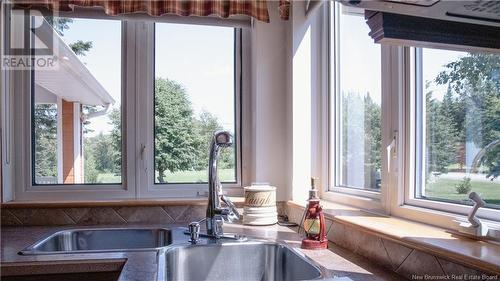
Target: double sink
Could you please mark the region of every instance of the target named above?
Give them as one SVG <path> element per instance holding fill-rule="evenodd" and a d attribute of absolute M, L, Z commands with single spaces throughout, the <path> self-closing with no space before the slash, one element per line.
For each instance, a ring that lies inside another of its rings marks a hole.
<path fill-rule="evenodd" d="M 190 244 L 184 228 L 111 228 L 97 229 L 74 229 L 60 231 L 36 242 L 19 253 L 24 255 L 79 253 L 108 252 L 137 251 L 153 250 L 158 251 L 158 280 L 270 280 L 306 280 L 321 279 L 322 275 L 318 266 L 300 252 L 284 244 L 268 240 L 248 239 L 243 242 L 226 239 L 216 239 L 201 238 L 197 244 Z"/>

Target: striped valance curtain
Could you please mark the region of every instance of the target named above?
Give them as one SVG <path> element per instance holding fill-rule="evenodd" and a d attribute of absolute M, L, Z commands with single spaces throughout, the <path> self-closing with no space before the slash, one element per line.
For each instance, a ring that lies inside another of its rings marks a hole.
<path fill-rule="evenodd" d="M 41 6 L 52 10 L 67 11 L 71 11 L 76 7 L 102 7 L 107 15 L 117 15 L 135 13 L 145 13 L 154 16 L 161 16 L 167 14 L 173 14 L 181 16 L 203 16 L 216 15 L 223 18 L 226 18 L 232 15 L 244 15 L 249 16 L 263 22 L 269 22 L 269 15 L 267 5 L 267 0 L 125 0 L 121 1 L 113 0 L 48 0 L 28 1 L 18 0 L 13 3 L 25 5 L 32 5 Z M 279 0 L 279 8 L 280 18 L 287 20 L 289 16 L 290 0 Z"/>

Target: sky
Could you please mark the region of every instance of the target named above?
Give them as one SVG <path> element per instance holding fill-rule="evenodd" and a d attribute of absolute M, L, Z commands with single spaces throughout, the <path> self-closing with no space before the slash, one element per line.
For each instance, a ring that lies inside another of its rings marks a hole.
<path fill-rule="evenodd" d="M 191 102 L 196 117 L 204 110 L 214 114 L 226 129 L 233 130 L 234 124 L 234 81 L 233 77 L 234 55 L 234 28 L 220 27 L 158 23 L 155 28 L 155 76 L 174 80 L 184 86 Z M 101 20 L 74 19 L 62 38 L 68 45 L 78 40 L 92 41 L 93 47 L 81 60 L 98 81 L 116 101 L 114 107 L 120 107 L 121 100 L 121 21 Z M 92 119 L 89 127 L 95 131 L 85 136 L 89 137 L 102 132 L 106 134 L 112 129 L 106 116 Z"/>
<path fill-rule="evenodd" d="M 234 36 L 232 28 L 226 27 L 157 23 L 155 29 L 155 77 L 169 78 L 182 84 L 188 93 L 195 115 L 199 115 L 205 109 L 216 116 L 226 129 L 232 130 L 234 121 L 234 89 L 233 70 L 234 64 L 233 44 Z M 368 35 L 369 29 L 362 16 L 344 15 L 340 19 L 341 57 L 340 83 L 342 91 L 364 93 L 369 92 L 374 101 L 380 105 L 381 91 L 381 47 Z M 68 44 L 78 40 L 92 41 L 93 47 L 81 60 L 95 77 L 115 100 L 114 107 L 120 107 L 121 100 L 121 22 L 112 20 L 74 19 L 62 38 Z M 466 53 L 459 52 L 424 49 L 424 81 L 433 80 L 447 62 L 451 62 Z M 92 118 L 90 127 L 94 132 L 86 136 L 92 136 L 101 132 L 106 133 L 111 130 L 107 116 Z M 446 89 L 435 87 L 435 97 L 440 98 Z"/>
<path fill-rule="evenodd" d="M 422 61 L 424 88 L 427 81 L 434 81 L 436 77 L 441 71 L 445 70 L 444 64 L 445 65 L 467 55 L 466 52 L 451 51 L 447 50 L 433 49 L 423 49 L 422 54 Z M 433 90 L 433 97 L 441 101 L 447 90 L 447 85 L 437 85 L 433 82 L 427 90 Z"/>
<path fill-rule="evenodd" d="M 380 104 L 381 96 L 381 48 L 379 44 L 375 44 L 372 39 L 368 34 L 370 30 L 365 21 L 363 16 L 351 15 L 343 15 L 340 17 L 339 28 L 340 32 L 339 37 L 339 41 L 340 67 L 339 71 L 340 75 L 340 84 L 341 92 L 369 93 L 374 102 Z"/>
<path fill-rule="evenodd" d="M 363 15 L 343 14 L 340 18 L 340 62 L 341 66 L 340 73 L 340 77 L 341 91 L 348 92 L 366 93 L 369 92 L 371 97 L 376 103 L 380 104 L 381 94 L 381 48 L 380 44 L 375 44 L 373 40 L 368 34 L 371 31 L 366 23 Z M 464 52 L 434 49 L 423 49 L 423 81 L 433 81 L 440 72 L 444 69 L 444 65 L 468 54 Z M 441 100 L 446 91 L 446 86 L 436 86 L 435 84 L 430 86 L 434 91 L 433 96 Z"/>

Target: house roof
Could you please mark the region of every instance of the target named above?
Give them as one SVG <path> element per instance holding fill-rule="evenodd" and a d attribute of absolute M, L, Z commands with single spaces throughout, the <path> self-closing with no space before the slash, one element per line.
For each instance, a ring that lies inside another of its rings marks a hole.
<path fill-rule="evenodd" d="M 87 105 L 99 105 L 104 106 L 108 104 L 114 104 L 115 100 L 113 98 L 96 79 L 73 51 L 52 28 L 48 23 L 37 30 L 37 37 L 43 42 L 51 42 L 53 36 L 55 41 L 53 45 L 58 47 L 55 50 L 58 66 L 54 69 L 41 70 L 34 72 L 35 86 L 37 91 L 36 102 L 41 103 L 51 102 L 54 98 L 51 94 L 61 98 L 67 101 L 76 102 Z M 51 44 L 44 44 L 48 46 Z"/>

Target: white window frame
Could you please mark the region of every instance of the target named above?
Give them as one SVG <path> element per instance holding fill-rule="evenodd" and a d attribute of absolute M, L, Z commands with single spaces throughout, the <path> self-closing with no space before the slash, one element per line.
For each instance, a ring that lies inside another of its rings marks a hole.
<path fill-rule="evenodd" d="M 406 120 L 406 122 L 400 122 L 400 132 L 403 132 L 399 145 L 403 148 L 400 155 L 399 165 L 404 168 L 396 176 L 400 178 L 398 186 L 398 191 L 402 193 L 399 197 L 393 204 L 393 214 L 411 219 L 454 229 L 458 227 L 456 220 L 464 219 L 473 207 L 456 203 L 445 202 L 416 198 L 415 193 L 417 178 L 416 172 L 417 158 L 419 154 L 421 158 L 423 153 L 418 153 L 416 145 L 416 125 L 417 111 L 416 98 L 423 98 L 422 63 L 422 53 L 420 48 L 413 49 L 400 47 L 402 49 L 401 64 L 405 65 L 406 77 L 406 93 L 399 102 L 398 107 L 394 109 L 400 112 L 400 120 Z M 485 219 L 488 224 L 497 224 L 500 219 L 500 210 L 489 208 L 480 208 L 476 214 L 480 218 Z M 421 118 L 425 116 L 420 112 Z"/>
<path fill-rule="evenodd" d="M 334 9 L 333 5 L 340 5 L 338 2 L 323 7 L 323 33 L 321 45 L 323 61 L 321 82 L 323 90 L 321 94 L 313 97 L 321 101 L 316 109 L 321 113 L 316 121 L 319 125 L 313 126 L 316 130 L 316 134 L 321 140 L 321 155 L 313 158 L 319 168 L 311 173 L 319 175 L 324 179 L 324 188 L 321 194 L 322 199 L 361 208 L 370 211 L 404 218 L 450 229 L 458 229 L 457 220 L 464 220 L 472 207 L 458 204 L 415 198 L 415 165 L 415 144 L 413 131 L 415 127 L 412 108 L 416 91 L 422 91 L 417 86 L 415 74 L 417 66 L 413 64 L 411 51 L 410 47 L 382 45 L 382 100 L 382 142 L 381 147 L 382 177 L 382 187 L 380 193 L 335 186 L 329 167 L 331 159 L 335 159 L 334 152 L 330 147 L 332 141 L 330 137 L 330 97 L 329 92 L 336 89 L 337 85 L 328 83 L 328 81 L 336 81 L 335 72 L 339 70 L 330 68 L 335 65 L 335 57 L 329 58 L 330 18 L 330 9 Z M 488 208 L 480 208 L 477 214 L 484 223 L 499 227 L 500 210 Z M 392 143 L 389 151 L 385 149 Z"/>
<path fill-rule="evenodd" d="M 243 107 L 242 92 L 250 93 L 250 62 L 249 58 L 250 34 L 250 24 L 243 20 L 223 20 L 212 18 L 188 18 L 173 16 L 159 19 L 155 18 L 142 17 L 141 21 L 125 16 L 111 17 L 90 9 L 79 9 L 75 12 L 62 13 L 58 16 L 80 18 L 122 20 L 122 179 L 122 184 L 82 184 L 32 185 L 31 91 L 31 78 L 30 71 L 2 71 L 2 78 L 5 86 L 10 88 L 1 88 L 5 93 L 1 105 L 9 110 L 2 110 L 2 166 L 3 202 L 12 201 L 112 200 L 117 199 L 166 198 L 178 197 L 189 198 L 206 196 L 209 184 L 170 184 L 166 187 L 151 189 L 153 177 L 147 178 L 148 169 L 154 170 L 153 144 L 145 136 L 153 139 L 153 126 L 149 132 L 144 132 L 149 127 L 138 124 L 152 124 L 153 71 L 154 33 L 152 27 L 154 21 L 193 24 L 202 24 L 226 26 L 239 28 L 235 50 L 237 59 L 235 63 L 236 77 L 235 109 L 236 127 L 238 134 L 235 138 L 237 150 L 237 182 L 233 184 L 224 184 L 224 193 L 231 195 L 243 195 L 243 185 L 249 184 L 248 175 L 242 173 L 242 166 L 249 166 L 251 145 L 248 145 L 251 114 L 249 107 Z M 1 34 L 5 38 L 10 35 L 6 32 Z M 147 92 L 147 97 L 142 96 L 145 88 Z M 147 150 L 142 150 L 145 143 Z M 245 139 L 244 147 L 241 139 Z"/>
<path fill-rule="evenodd" d="M 138 72 L 143 74 L 147 78 L 139 80 L 138 91 L 142 90 L 147 93 L 145 98 L 138 98 L 136 101 L 138 109 L 137 122 L 145 125 L 138 128 L 137 141 L 141 161 L 136 162 L 141 164 L 137 171 L 137 177 L 141 183 L 144 183 L 144 187 L 138 189 L 138 197 L 155 197 L 159 196 L 168 197 L 193 197 L 206 196 L 208 189 L 208 183 L 183 183 L 161 184 L 155 183 L 154 150 L 154 80 L 155 74 L 154 49 L 155 23 L 150 22 L 140 24 L 139 29 L 138 38 L 143 44 L 138 45 L 139 60 L 136 66 Z M 242 70 L 243 72 L 242 64 L 243 56 L 240 51 L 244 47 L 240 44 L 249 44 L 244 35 L 248 33 L 242 29 L 235 29 L 235 89 L 237 89 L 235 95 L 235 130 L 239 133 L 235 136 L 233 145 L 236 147 L 236 183 L 224 183 L 224 193 L 232 195 L 242 195 L 242 164 L 242 147 L 241 143 L 242 113 L 241 101 L 242 95 Z"/>
<path fill-rule="evenodd" d="M 345 204 L 352 205 L 380 213 L 386 213 L 385 206 L 387 184 L 385 184 L 387 175 L 383 172 L 386 168 L 384 149 L 381 150 L 382 166 L 382 173 L 381 171 L 382 184 L 380 192 L 376 191 L 359 189 L 336 185 L 332 159 L 336 159 L 335 152 L 335 140 L 331 135 L 331 130 L 336 130 L 335 117 L 332 118 L 333 111 L 338 109 L 339 104 L 335 102 L 340 91 L 338 81 L 339 77 L 340 67 L 336 62 L 339 56 L 338 41 L 338 31 L 339 21 L 338 16 L 332 19 L 330 15 L 338 15 L 340 3 L 333 2 L 324 5 L 323 12 L 323 38 L 324 43 L 322 45 L 323 50 L 322 55 L 326 57 L 326 60 L 321 60 L 328 65 L 323 67 L 323 78 L 322 80 L 324 92 L 320 97 L 321 101 L 319 110 L 322 112 L 320 119 L 325 120 L 327 125 L 322 127 L 319 133 L 323 143 L 323 154 L 328 156 L 314 160 L 322 162 L 320 176 L 325 179 L 325 188 L 322 194 L 322 198 L 327 200 Z M 387 64 L 381 63 L 382 83 L 382 99 L 386 99 L 389 93 L 387 81 L 390 77 L 386 74 L 389 69 Z M 381 57 L 382 61 L 386 61 L 390 60 L 389 52 L 389 47 L 382 45 L 381 52 Z M 382 149 L 384 146 L 384 132 L 388 130 L 382 121 Z M 384 107 L 384 103 L 382 103 L 382 120 L 386 117 Z M 332 46 L 334 50 L 334 55 L 329 54 Z M 332 28 L 334 31 L 334 36 L 330 36 Z M 336 107 L 334 110 L 332 106 Z"/>
<path fill-rule="evenodd" d="M 129 122 L 127 116 L 134 116 L 135 107 L 126 101 L 135 98 L 135 92 L 126 84 L 134 83 L 134 79 L 126 79 L 133 75 L 132 68 L 126 67 L 129 63 L 134 54 L 129 48 L 134 45 L 134 24 L 121 21 L 122 55 L 122 106 L 121 111 L 123 124 L 122 129 L 122 184 L 74 184 L 40 185 L 33 184 L 32 179 L 33 172 L 32 159 L 32 142 L 33 138 L 31 127 L 31 96 L 32 86 L 31 71 L 13 71 L 13 82 L 15 91 L 10 91 L 11 100 L 15 118 L 13 127 L 17 130 L 13 137 L 16 145 L 10 147 L 14 153 L 14 172 L 13 176 L 14 188 L 14 200 L 76 200 L 90 200 L 106 198 L 114 199 L 127 198 L 134 198 L 136 191 L 136 186 L 132 171 L 134 167 L 133 159 L 126 155 L 133 155 L 134 139 L 130 136 L 134 136 L 134 122 Z"/>

